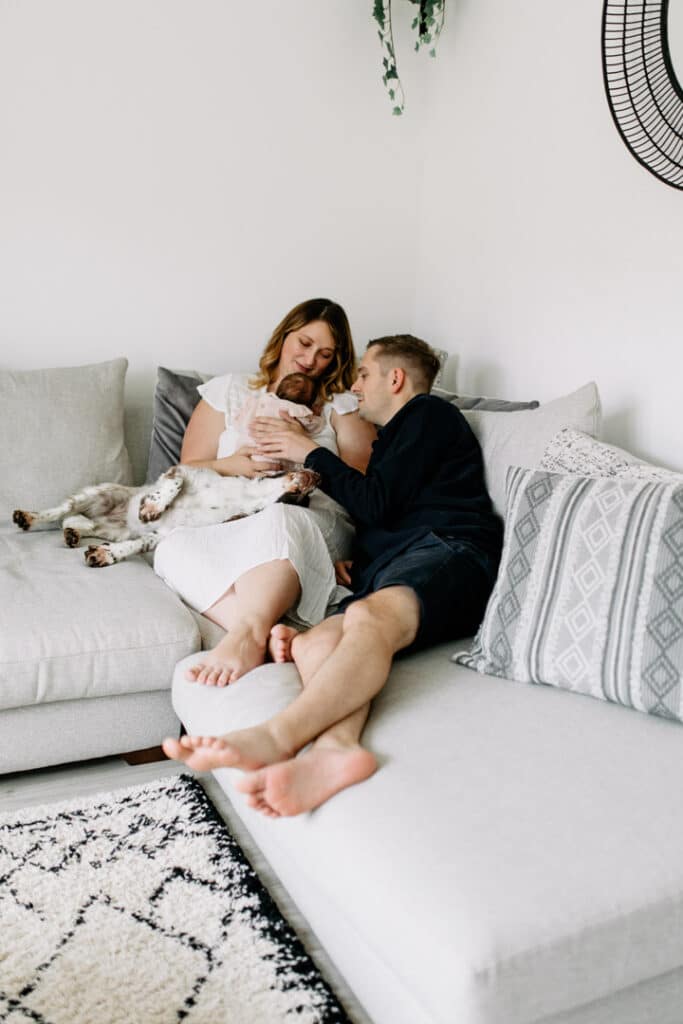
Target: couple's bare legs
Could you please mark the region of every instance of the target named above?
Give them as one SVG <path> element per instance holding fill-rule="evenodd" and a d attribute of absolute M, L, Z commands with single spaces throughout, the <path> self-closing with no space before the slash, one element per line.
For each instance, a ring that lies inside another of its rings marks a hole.
<path fill-rule="evenodd" d="M 319 736 L 308 749 L 289 759 L 246 773 L 236 784 L 236 788 L 247 795 L 247 804 L 268 816 L 295 815 L 315 808 L 342 789 L 366 779 L 377 769 L 375 756 L 362 748 L 359 741 L 371 706 L 368 702 L 348 717 L 333 725 Z M 308 632 L 302 633 L 282 625 L 275 626 L 271 634 L 270 648 L 274 662 L 295 661 L 304 687 L 310 682 L 323 664 L 334 652 L 343 635 L 343 616 L 334 616 Z"/>
<path fill-rule="evenodd" d="M 198 661 L 186 671 L 186 678 L 190 681 L 211 685 L 226 686 L 264 662 L 267 643 L 271 628 L 300 597 L 300 579 L 288 560 L 275 560 L 259 566 L 242 575 L 228 591 L 203 614 L 228 632 L 215 648 L 198 656 Z"/>
<path fill-rule="evenodd" d="M 394 653 L 413 642 L 419 623 L 419 604 L 413 591 L 405 587 L 389 587 L 351 605 L 343 616 L 335 616 L 292 640 L 292 655 L 300 669 L 304 686 L 300 695 L 284 710 L 259 726 L 226 734 L 222 737 L 183 737 L 181 741 L 165 741 L 165 752 L 200 770 L 229 766 L 251 772 L 238 782 L 238 788 L 247 793 L 251 804 L 269 815 L 296 814 L 319 805 L 339 790 L 370 775 L 376 768 L 375 758 L 361 747 L 358 741 L 368 713 L 370 701 L 386 683 Z M 314 739 L 313 747 L 296 757 L 297 753 Z"/>

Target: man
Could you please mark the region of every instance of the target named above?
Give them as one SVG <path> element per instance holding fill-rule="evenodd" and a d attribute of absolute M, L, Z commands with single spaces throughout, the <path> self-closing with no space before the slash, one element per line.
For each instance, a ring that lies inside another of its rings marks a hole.
<path fill-rule="evenodd" d="M 376 758 L 359 743 L 371 701 L 386 683 L 394 655 L 473 633 L 480 622 L 495 579 L 502 542 L 502 524 L 494 514 L 485 486 L 480 446 L 458 408 L 429 394 L 439 363 L 430 346 L 407 334 L 371 340 L 352 389 L 358 398 L 361 416 L 380 428 L 365 475 L 350 467 L 306 436 L 287 430 L 262 445 L 264 455 L 301 461 L 321 475 L 321 488 L 349 510 L 357 526 L 353 562 L 337 564 L 338 581 L 350 583 L 352 591 L 333 615 L 304 634 L 276 625 L 270 647 L 276 661 L 294 660 L 302 677 L 303 692 L 285 709 L 263 724 L 219 737 L 188 737 L 164 742 L 165 752 L 200 770 L 232 765 L 246 772 L 236 784 L 254 808 L 269 816 L 293 815 L 315 808 L 341 789 L 365 779 L 377 769 Z"/>

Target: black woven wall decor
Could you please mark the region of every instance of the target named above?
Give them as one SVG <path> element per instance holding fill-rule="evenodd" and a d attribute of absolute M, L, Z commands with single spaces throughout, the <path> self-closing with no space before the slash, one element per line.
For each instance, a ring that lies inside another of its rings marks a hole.
<path fill-rule="evenodd" d="M 675 188 L 683 189 L 683 92 L 674 71 L 670 55 L 668 37 L 668 16 L 669 0 L 605 0 L 603 13 L 602 48 L 604 82 L 613 118 L 624 141 L 637 160 L 659 179 Z"/>

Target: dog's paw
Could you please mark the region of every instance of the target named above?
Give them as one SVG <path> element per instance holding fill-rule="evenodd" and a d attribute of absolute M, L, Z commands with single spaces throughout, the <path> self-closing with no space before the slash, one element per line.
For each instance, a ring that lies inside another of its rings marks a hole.
<path fill-rule="evenodd" d="M 319 474 L 312 470 L 302 468 L 286 474 L 287 481 L 284 492 L 294 495 L 308 495 L 320 482 L 321 478 Z"/>
<path fill-rule="evenodd" d="M 108 546 L 104 544 L 96 546 L 89 546 L 84 553 L 85 560 L 88 566 L 93 567 L 102 567 L 114 564 L 115 560 Z"/>
<path fill-rule="evenodd" d="M 63 531 L 64 540 L 66 545 L 71 548 L 79 546 L 80 541 L 80 533 L 75 529 L 71 527 L 66 527 Z"/>
<path fill-rule="evenodd" d="M 163 510 L 156 504 L 151 496 L 145 496 L 140 502 L 138 515 L 141 522 L 146 523 L 157 521 L 161 516 Z"/>
<path fill-rule="evenodd" d="M 25 531 L 30 529 L 34 520 L 34 516 L 29 512 L 21 510 L 14 510 L 12 518 L 14 523 L 20 528 Z"/>

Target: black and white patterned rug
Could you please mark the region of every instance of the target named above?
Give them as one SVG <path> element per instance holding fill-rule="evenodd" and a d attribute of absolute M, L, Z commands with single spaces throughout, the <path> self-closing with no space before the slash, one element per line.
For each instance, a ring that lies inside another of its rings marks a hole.
<path fill-rule="evenodd" d="M 143 1024 L 228 1024 L 341 1024 L 348 1019 L 294 933 L 276 907 L 196 780 L 183 775 L 98 796 L 0 815 L 0 1020 L 9 1024 Z"/>

